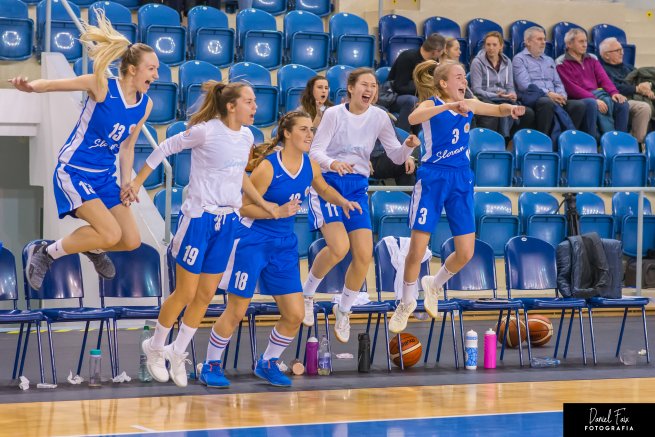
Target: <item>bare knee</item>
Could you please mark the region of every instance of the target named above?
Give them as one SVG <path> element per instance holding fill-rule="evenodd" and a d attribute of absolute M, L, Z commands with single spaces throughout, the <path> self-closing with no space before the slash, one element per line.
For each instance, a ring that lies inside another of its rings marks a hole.
<path fill-rule="evenodd" d="M 338 262 L 345 258 L 348 253 L 350 249 L 350 243 L 347 240 L 328 246 L 328 250 L 329 250 L 333 258 L 335 258 Z"/>
<path fill-rule="evenodd" d="M 245 315 L 245 310 L 244 312 L 230 311 L 225 311 L 220 318 L 223 322 L 225 324 L 229 326 L 233 329 L 242 321 Z"/>
<path fill-rule="evenodd" d="M 196 296 L 195 290 L 191 291 L 186 289 L 180 288 L 176 288 L 172 294 L 171 293 L 171 298 L 176 300 L 185 306 L 189 305 L 193 301 Z"/>
<path fill-rule="evenodd" d="M 118 225 L 114 225 L 108 226 L 98 230 L 100 238 L 101 249 L 107 249 L 117 245 L 121 241 L 122 235 L 122 231 Z"/>
<path fill-rule="evenodd" d="M 206 289 L 199 288 L 196 292 L 193 300 L 194 300 L 202 304 L 208 305 L 212 300 L 215 296 L 216 290 Z"/>
<path fill-rule="evenodd" d="M 463 266 L 469 262 L 473 257 L 474 253 L 474 247 L 470 247 L 472 248 L 466 248 L 457 250 L 455 253 L 456 260 L 457 264 Z"/>
<path fill-rule="evenodd" d="M 410 248 L 410 249 L 406 257 L 406 264 L 410 264 L 412 265 L 416 264 L 420 264 L 423 258 L 424 254 L 424 252 L 422 253 L 416 249 Z"/>
<path fill-rule="evenodd" d="M 282 321 L 289 326 L 300 326 L 304 318 L 304 308 L 294 309 L 290 311 L 285 312 L 282 316 L 281 322 Z"/>
<path fill-rule="evenodd" d="M 127 251 L 131 251 L 135 250 L 139 248 L 141 244 L 140 236 L 138 234 L 128 235 L 123 234 L 121 242 L 123 247 L 123 250 Z"/>

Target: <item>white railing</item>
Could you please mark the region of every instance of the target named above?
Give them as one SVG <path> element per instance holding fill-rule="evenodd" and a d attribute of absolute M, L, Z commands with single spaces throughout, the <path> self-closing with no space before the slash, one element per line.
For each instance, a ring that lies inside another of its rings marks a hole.
<path fill-rule="evenodd" d="M 568 193 L 593 192 L 595 193 L 602 192 L 610 193 L 621 192 L 638 192 L 637 232 L 636 283 L 636 295 L 641 296 L 641 289 L 643 238 L 643 215 L 644 193 L 655 193 L 655 187 L 475 187 L 475 192 L 514 192 L 518 193 L 529 192 Z M 368 191 L 401 191 L 405 192 L 414 190 L 412 186 L 370 186 Z"/>
<path fill-rule="evenodd" d="M 171 230 L 172 189 L 172 167 L 166 158 L 162 163 L 164 167 L 165 177 L 165 202 L 164 225 L 164 232 L 163 241 L 166 245 L 170 242 Z M 51 27 L 51 12 L 52 4 L 51 0 L 46 0 L 46 15 L 45 38 L 45 52 L 51 51 L 50 43 Z M 81 34 L 85 31 L 84 27 L 70 6 L 67 0 L 60 0 L 60 1 Z M 142 132 L 150 145 L 154 150 L 158 145 L 144 124 L 142 128 Z M 87 62 L 88 56 L 86 47 L 83 45 L 83 70 L 86 74 L 87 68 Z M 110 69 L 106 70 L 111 74 Z"/>

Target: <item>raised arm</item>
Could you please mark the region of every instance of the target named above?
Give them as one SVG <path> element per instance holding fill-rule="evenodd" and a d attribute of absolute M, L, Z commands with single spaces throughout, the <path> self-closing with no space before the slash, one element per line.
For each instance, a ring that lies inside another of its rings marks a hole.
<path fill-rule="evenodd" d="M 103 95 L 99 95 L 98 83 L 96 78 L 92 73 L 71 78 L 50 80 L 44 79 L 39 79 L 29 82 L 27 77 L 15 77 L 7 81 L 20 91 L 31 93 L 36 93 L 55 92 L 60 91 L 64 92 L 69 91 L 84 91 L 90 94 L 93 100 L 100 102 L 104 100 L 107 91 L 106 86 Z"/>

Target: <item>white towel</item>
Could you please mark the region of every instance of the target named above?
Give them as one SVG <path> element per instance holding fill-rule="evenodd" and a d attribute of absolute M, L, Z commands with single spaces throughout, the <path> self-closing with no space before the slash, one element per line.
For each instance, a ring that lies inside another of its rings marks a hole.
<path fill-rule="evenodd" d="M 394 291 L 397 299 L 401 299 L 403 294 L 403 281 L 405 262 L 406 256 L 409 250 L 410 242 L 410 238 L 403 237 L 397 238 L 392 236 L 388 236 L 383 238 L 385 244 L 390 255 L 391 262 L 395 270 Z M 432 257 L 432 253 L 428 246 L 421 262 L 429 261 Z M 418 287 L 416 287 L 413 298 L 418 299 Z"/>
<path fill-rule="evenodd" d="M 368 292 L 359 292 L 352 306 L 356 306 L 365 305 L 371 302 Z M 341 296 L 343 295 L 339 294 L 335 294 L 332 299 L 332 302 L 336 304 L 340 304 Z"/>

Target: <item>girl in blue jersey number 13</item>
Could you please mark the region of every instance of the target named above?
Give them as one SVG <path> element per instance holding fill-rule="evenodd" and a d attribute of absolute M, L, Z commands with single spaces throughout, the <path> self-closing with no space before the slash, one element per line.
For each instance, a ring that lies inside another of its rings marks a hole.
<path fill-rule="evenodd" d="M 60 151 L 54 177 L 54 189 L 59 218 L 69 215 L 86 221 L 88 225 L 80 227 L 70 234 L 49 245 L 34 245 L 29 248 L 26 269 L 27 280 L 32 288 L 38 290 L 52 262 L 66 254 L 83 253 L 92 261 L 98 274 L 109 280 L 115 275 L 114 265 L 104 251 L 120 251 L 133 250 L 142 244 L 135 220 L 129 208 L 130 203 L 137 199 L 130 195 L 121 202 L 121 190 L 116 181 L 115 155 L 119 153 L 121 188 L 131 181 L 134 153 L 134 146 L 142 126 L 150 114 L 152 102 L 145 94 L 158 76 L 159 61 L 152 48 L 142 43 L 132 44 L 113 28 L 102 12 L 97 12 L 98 26 L 88 26 L 79 39 L 88 46 L 90 56 L 94 61 L 94 74 L 65 79 L 51 80 L 40 79 L 28 82 L 27 78 L 17 77 L 9 80 L 17 89 L 25 92 L 84 91 L 88 93 L 77 125 Z M 105 72 L 109 64 L 116 59 L 120 59 L 120 78 L 106 77 Z"/>
<path fill-rule="evenodd" d="M 447 258 L 436 276 L 424 276 L 421 281 L 425 296 L 424 304 L 427 313 L 435 319 L 438 315 L 438 295 L 443 285 L 473 257 L 475 241 L 474 205 L 473 201 L 474 183 L 470 163 L 468 146 L 470 126 L 474 114 L 499 117 L 510 116 L 517 118 L 524 114 L 525 107 L 508 104 L 495 105 L 464 97 L 467 85 L 464 68 L 459 63 L 447 62 L 438 65 L 433 61 L 427 61 L 418 65 L 413 73 L 419 96 L 428 97 L 408 116 L 411 124 L 422 124 L 425 140 L 425 150 L 410 204 L 409 224 L 412 229 L 410 247 L 405 262 L 403 296 L 389 323 L 389 330 L 397 334 L 405 329 L 409 317 L 416 307 L 417 283 L 421 260 L 444 207 L 455 245 L 455 252 Z"/>

